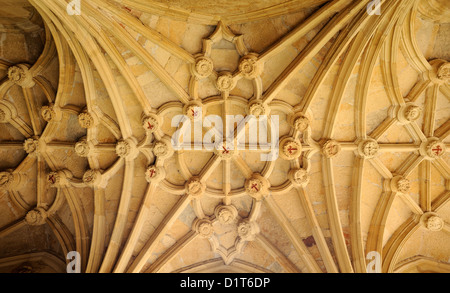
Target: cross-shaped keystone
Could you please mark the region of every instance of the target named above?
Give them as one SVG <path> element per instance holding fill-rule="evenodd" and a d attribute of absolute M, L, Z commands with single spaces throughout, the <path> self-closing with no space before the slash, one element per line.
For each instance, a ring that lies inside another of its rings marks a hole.
<path fill-rule="evenodd" d="M 439 155 L 443 150 L 439 145 L 435 148 L 431 150 L 437 155 Z"/>
<path fill-rule="evenodd" d="M 48 178 L 48 179 L 53 185 L 56 181 L 56 179 L 54 175 L 50 175 Z"/>
<path fill-rule="evenodd" d="M 223 147 L 223 152 L 221 153 L 225 154 L 229 154 L 229 150 L 223 146 L 222 149 Z"/>
<path fill-rule="evenodd" d="M 257 183 L 254 183 L 254 185 L 253 183 L 251 188 L 256 190 L 258 193 L 259 190 L 257 186 Z"/>
<path fill-rule="evenodd" d="M 295 148 L 291 147 L 293 146 L 289 146 L 288 150 L 291 155 L 293 150 L 294 151 L 295 150 L 296 151 L 299 149 Z"/>

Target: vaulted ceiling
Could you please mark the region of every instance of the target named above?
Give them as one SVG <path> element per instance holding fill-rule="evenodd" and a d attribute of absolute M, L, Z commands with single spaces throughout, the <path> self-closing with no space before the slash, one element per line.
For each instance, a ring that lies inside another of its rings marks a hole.
<path fill-rule="evenodd" d="M 0 24 L 0 272 L 66 272 L 67 254 L 73 250 L 81 255 L 81 272 L 366 272 L 377 252 L 380 256 L 382 272 L 450 272 L 450 50 L 450 3 L 445 0 L 381 0 L 380 14 L 370 0 L 263 0 L 241 1 L 215 0 L 100 0 L 80 1 L 79 12 L 67 8 L 68 0 L 0 0 Z M 268 135 L 272 143 L 279 137 L 278 158 L 264 161 L 268 148 L 253 148 L 251 123 L 245 123 L 252 115 L 260 121 L 279 122 L 278 135 Z M 202 135 L 214 135 L 209 145 L 195 140 L 179 149 L 172 139 L 191 122 L 203 121 Z M 242 148 L 228 148 L 226 131 L 212 127 L 214 118 L 225 118 L 229 115 L 243 115 L 230 142 L 235 147 L 242 137 Z M 182 124 L 177 115 L 187 115 Z"/>

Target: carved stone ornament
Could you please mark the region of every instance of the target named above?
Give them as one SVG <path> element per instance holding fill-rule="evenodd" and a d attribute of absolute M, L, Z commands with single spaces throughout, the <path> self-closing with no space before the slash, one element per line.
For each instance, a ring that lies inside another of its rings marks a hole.
<path fill-rule="evenodd" d="M 52 185 L 58 185 L 60 182 L 61 178 L 59 173 L 57 172 L 50 172 L 47 176 L 47 182 L 51 184 Z"/>
<path fill-rule="evenodd" d="M 229 159 L 236 155 L 237 151 L 234 147 L 233 144 L 233 142 L 225 143 L 227 142 L 217 142 L 215 146 L 214 151 L 220 158 L 225 159 Z"/>
<path fill-rule="evenodd" d="M 152 165 L 148 167 L 145 172 L 145 177 L 147 181 L 147 182 L 151 183 L 152 182 L 158 182 L 165 178 L 165 171 L 163 167 L 158 167 L 154 165 Z"/>
<path fill-rule="evenodd" d="M 427 219 L 426 224 L 426 228 L 431 231 L 437 232 L 442 230 L 443 229 L 445 224 L 442 218 L 441 218 L 437 216 L 431 216 Z"/>
<path fill-rule="evenodd" d="M 222 73 L 217 79 L 216 84 L 217 89 L 224 92 L 226 91 L 230 91 L 235 87 L 236 83 L 236 82 L 233 78 L 232 74 L 227 72 L 226 73 Z"/>
<path fill-rule="evenodd" d="M 81 140 L 75 144 L 75 152 L 78 156 L 83 157 L 88 157 L 92 150 L 89 144 L 86 140 Z"/>
<path fill-rule="evenodd" d="M 197 104 L 187 105 L 185 115 L 189 117 L 192 120 L 201 120 L 203 115 L 203 111 L 201 105 L 200 105 Z"/>
<path fill-rule="evenodd" d="M 29 70 L 29 65 L 23 64 L 16 64 L 18 65 L 11 66 L 8 70 L 8 76 L 9 80 L 20 86 L 24 88 L 30 88 L 35 86 L 35 82 L 33 81 L 33 77 L 30 71 Z"/>
<path fill-rule="evenodd" d="M 361 157 L 367 159 L 374 158 L 377 154 L 379 150 L 379 145 L 376 140 L 372 139 L 368 139 L 360 142 L 358 146 L 358 151 Z"/>
<path fill-rule="evenodd" d="M 215 209 L 214 213 L 216 218 L 222 224 L 233 224 L 237 216 L 237 210 L 234 206 L 230 205 L 226 206 L 227 205 L 220 205 L 215 208 Z"/>
<path fill-rule="evenodd" d="M 286 160 L 292 160 L 297 158 L 301 155 L 302 151 L 302 146 L 300 142 L 295 140 L 292 138 L 285 138 L 280 141 L 280 157 Z"/>
<path fill-rule="evenodd" d="M 196 58 L 195 64 L 193 65 L 192 70 L 194 75 L 199 78 L 205 78 L 209 76 L 213 73 L 214 68 L 213 61 L 209 58 L 205 56 L 201 56 L 201 57 Z"/>
<path fill-rule="evenodd" d="M 247 56 L 242 57 L 239 66 L 239 70 L 242 75 L 246 78 L 249 79 L 253 79 L 257 77 L 261 74 L 262 69 L 260 64 L 257 61 L 257 56 L 255 55 L 245 55 Z"/>
<path fill-rule="evenodd" d="M 4 171 L 6 172 L 0 172 L 0 187 L 5 189 L 10 187 L 13 183 L 14 179 L 14 177 L 12 173 L 8 172 Z"/>
<path fill-rule="evenodd" d="M 58 171 L 54 172 L 50 172 L 47 176 L 47 181 L 51 186 L 56 187 L 65 187 L 70 186 L 70 179 L 73 178 L 73 175 L 69 170 L 65 169 Z"/>
<path fill-rule="evenodd" d="M 420 118 L 422 112 L 422 108 L 420 106 L 416 105 L 410 105 L 406 107 L 404 112 L 404 116 L 407 121 L 411 122 L 415 121 Z"/>
<path fill-rule="evenodd" d="M 26 140 L 25 139 L 24 145 L 24 149 L 28 154 L 32 155 L 36 155 L 39 151 L 39 141 L 36 139 L 30 138 Z"/>
<path fill-rule="evenodd" d="M 293 184 L 296 186 L 302 187 L 306 187 L 310 180 L 310 177 L 306 169 L 301 168 L 299 169 L 295 169 L 290 171 L 288 175 L 288 176 L 292 183 Z"/>
<path fill-rule="evenodd" d="M 27 224 L 33 226 L 37 226 L 45 224 L 45 221 L 47 217 L 47 212 L 45 211 L 46 210 L 40 207 L 30 211 L 26 214 L 25 220 Z"/>
<path fill-rule="evenodd" d="M 157 115 L 152 114 L 148 115 L 150 116 L 144 117 L 143 122 L 143 128 L 149 133 L 153 133 L 157 131 L 160 125 Z"/>
<path fill-rule="evenodd" d="M 269 184 L 269 182 L 265 178 L 258 174 L 253 174 L 251 178 L 246 180 L 245 182 L 245 186 L 244 186 L 246 191 L 249 195 L 257 200 L 261 199 L 268 194 Z"/>
<path fill-rule="evenodd" d="M 429 80 L 438 85 L 444 85 L 449 83 L 450 81 L 450 64 L 447 60 L 441 59 L 434 59 L 430 61 L 429 62 L 431 66 L 431 69 L 422 73 L 422 78 L 425 80 Z"/>
<path fill-rule="evenodd" d="M 90 169 L 85 172 L 82 178 L 82 181 L 89 186 L 92 186 L 100 184 L 101 178 L 102 175 L 100 171 Z"/>
<path fill-rule="evenodd" d="M 325 142 L 322 147 L 322 152 L 327 158 L 331 158 L 334 157 L 340 152 L 341 148 L 340 144 L 337 141 L 333 140 L 329 140 Z"/>
<path fill-rule="evenodd" d="M 298 131 L 303 132 L 309 127 L 310 123 L 309 119 L 305 116 L 300 116 L 295 119 L 293 123 L 294 129 Z"/>
<path fill-rule="evenodd" d="M 52 121 L 56 116 L 56 113 L 52 106 L 43 106 L 41 109 L 41 115 L 44 120 L 48 122 Z"/>
<path fill-rule="evenodd" d="M 257 117 L 261 115 L 268 115 L 268 109 L 263 103 L 259 101 L 254 101 L 256 102 L 251 103 L 248 108 L 248 114 Z"/>
<path fill-rule="evenodd" d="M 447 63 L 443 63 L 438 69 L 437 73 L 437 77 L 441 80 L 445 82 L 450 82 L 450 62 L 445 62 Z"/>
<path fill-rule="evenodd" d="M 185 184 L 186 193 L 193 197 L 197 198 L 202 196 L 206 188 L 206 185 L 203 183 L 197 178 L 192 178 Z"/>
<path fill-rule="evenodd" d="M 131 137 L 124 140 L 119 141 L 116 145 L 116 146 L 115 150 L 117 155 L 122 158 L 135 158 L 138 154 L 139 152 L 137 148 L 137 140 Z"/>
<path fill-rule="evenodd" d="M 257 224 L 253 222 L 246 220 L 244 220 L 239 223 L 237 228 L 239 237 L 243 240 L 246 241 L 253 241 L 255 237 L 259 232 L 259 228 Z"/>
<path fill-rule="evenodd" d="M 405 193 L 409 192 L 411 185 L 409 180 L 405 178 L 401 177 L 403 178 L 399 178 L 396 182 L 396 185 L 397 191 L 404 193 Z"/>
<path fill-rule="evenodd" d="M 211 221 L 208 219 L 196 219 L 193 226 L 194 230 L 201 236 L 205 238 L 209 238 L 214 234 L 214 230 Z"/>
<path fill-rule="evenodd" d="M 427 155 L 431 158 L 438 158 L 442 156 L 446 151 L 446 147 L 444 143 L 438 140 L 433 140 L 435 141 L 430 141 L 426 147 L 426 151 Z"/>
<path fill-rule="evenodd" d="M 169 147 L 166 142 L 161 141 L 157 141 L 159 142 L 156 142 L 153 148 L 153 152 L 155 156 L 160 157 L 165 157 L 169 155 Z"/>
<path fill-rule="evenodd" d="M 92 115 L 86 112 L 83 112 L 78 115 L 78 119 L 79 125 L 83 128 L 88 129 L 94 126 L 95 122 L 95 121 Z"/>

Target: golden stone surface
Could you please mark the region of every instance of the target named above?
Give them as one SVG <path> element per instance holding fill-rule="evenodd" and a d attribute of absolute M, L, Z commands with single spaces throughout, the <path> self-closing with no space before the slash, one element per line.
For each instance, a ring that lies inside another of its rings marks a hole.
<path fill-rule="evenodd" d="M 450 272 L 449 129 L 450 107 L 448 25 L 449 8 L 446 0 L 386 1 L 379 15 L 367 16 L 367 1 L 287 0 L 184 0 L 82 1 L 81 16 L 71 16 L 64 11 L 69 1 L 0 0 L 0 71 L 2 75 L 0 91 L 0 272 L 66 272 L 66 249 L 80 252 L 82 272 L 94 273 L 127 272 L 186 272 L 365 273 L 374 252 L 382 253 L 382 272 Z M 185 134 L 198 149 L 174 149 L 171 138 L 182 125 L 174 126 L 182 115 L 191 115 L 194 106 L 200 106 L 203 113 L 187 121 L 204 122 L 208 116 L 225 121 L 228 114 L 237 119 L 230 126 L 234 133 L 214 129 L 214 122 Z M 279 120 L 278 137 L 270 137 L 270 125 L 258 124 L 258 128 L 238 124 L 249 115 Z M 198 138 L 210 133 L 217 135 L 206 147 Z M 222 142 L 239 143 L 247 149 L 230 150 Z M 266 148 L 272 142 L 278 158 Z M 276 144 L 286 137 L 291 139 L 288 144 Z M 250 141 L 250 134 L 257 138 L 257 143 Z"/>

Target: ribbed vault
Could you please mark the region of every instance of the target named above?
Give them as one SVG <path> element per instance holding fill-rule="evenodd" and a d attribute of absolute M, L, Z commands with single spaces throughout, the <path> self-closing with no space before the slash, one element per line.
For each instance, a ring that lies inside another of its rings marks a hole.
<path fill-rule="evenodd" d="M 0 102 L 0 271 L 64 272 L 67 252 L 80 252 L 82 272 L 366 272 L 373 251 L 380 253 L 383 272 L 447 272 L 450 255 L 450 137 L 450 114 L 449 11 L 447 1 L 381 0 L 380 14 L 368 14 L 369 0 L 239 1 L 239 5 L 230 5 L 230 1 L 101 0 L 81 1 L 79 16 L 67 13 L 67 0 L 5 1 L 5 7 L 18 6 L 17 13 L 0 18 L 2 36 Z M 270 141 L 279 136 L 278 159 L 269 161 L 270 149 L 253 149 L 250 140 L 252 121 L 262 121 L 266 116 L 270 131 L 275 120 L 280 123 L 277 136 L 269 135 Z M 172 139 L 193 122 L 201 120 L 200 133 L 214 137 L 209 144 L 182 139 L 177 146 Z M 236 122 L 234 135 L 214 129 L 214 117 L 226 121 L 226 115 L 241 115 L 245 120 Z"/>

